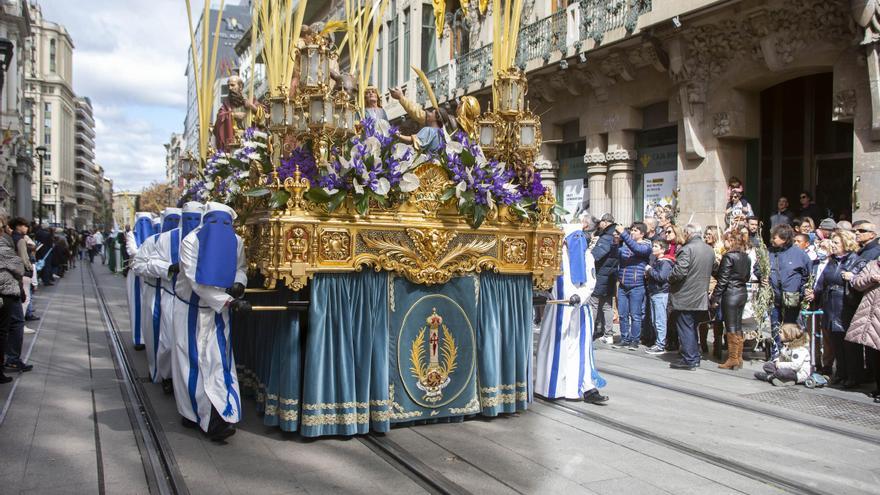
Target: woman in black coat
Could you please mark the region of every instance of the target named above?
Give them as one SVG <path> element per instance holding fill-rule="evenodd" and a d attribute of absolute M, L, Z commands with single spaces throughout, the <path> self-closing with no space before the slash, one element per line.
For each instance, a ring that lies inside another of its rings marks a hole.
<path fill-rule="evenodd" d="M 860 345 L 845 341 L 844 337 L 861 299 L 861 294 L 852 287 L 851 282 L 865 265 L 865 261 L 860 259 L 857 253 L 859 247 L 853 234 L 847 231 L 836 231 L 831 237 L 832 255 L 819 277 L 815 287 L 815 297 L 820 299 L 824 315 L 824 323 L 831 333 L 831 342 L 835 360 L 835 372 L 831 381 L 834 385 L 843 383 L 844 388 L 852 388 L 858 386 L 862 367 L 862 350 Z"/>
<path fill-rule="evenodd" d="M 717 282 L 710 298 L 710 304 L 712 308 L 721 307 L 729 352 L 728 359 L 718 368 L 729 369 L 738 369 L 742 367 L 743 334 L 742 329 L 743 311 L 748 298 L 747 291 L 747 284 L 751 276 L 751 262 L 747 253 L 749 245 L 748 233 L 732 231 L 724 234 L 723 239 L 725 252 L 720 261 L 715 275 Z"/>

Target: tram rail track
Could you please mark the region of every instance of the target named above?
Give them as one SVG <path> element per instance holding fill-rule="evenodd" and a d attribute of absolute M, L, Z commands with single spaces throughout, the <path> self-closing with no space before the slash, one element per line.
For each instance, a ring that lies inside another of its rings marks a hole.
<path fill-rule="evenodd" d="M 373 452 L 377 454 L 392 466 L 431 493 L 441 495 L 468 495 L 472 493 L 449 479 L 441 473 L 427 465 L 410 452 L 384 435 L 371 434 L 359 436 L 358 440 Z"/>
<path fill-rule="evenodd" d="M 161 495 L 188 495 L 189 491 L 178 467 L 171 448 L 160 425 L 155 412 L 146 399 L 146 393 L 127 353 L 114 318 L 102 290 L 98 283 L 90 265 L 88 271 L 98 308 L 105 327 L 111 353 L 120 383 L 123 398 L 141 455 L 150 492 Z M 81 269 L 84 303 L 86 291 L 85 269 Z"/>
<path fill-rule="evenodd" d="M 680 441 L 656 434 L 646 429 L 635 426 L 616 420 L 595 412 L 585 410 L 562 403 L 536 397 L 535 401 L 550 408 L 578 418 L 590 421 L 631 436 L 653 443 L 742 476 L 768 485 L 784 492 L 802 495 L 832 495 L 832 493 L 802 484 L 769 471 L 759 469 L 747 464 L 692 446 Z"/>
<path fill-rule="evenodd" d="M 823 421 L 805 414 L 795 414 L 779 408 L 764 405 L 749 399 L 738 398 L 732 393 L 726 395 L 710 393 L 694 388 L 668 383 L 619 370 L 612 370 L 605 366 L 599 368 L 600 373 L 636 382 L 705 400 L 757 414 L 775 418 L 833 433 L 874 445 L 880 443 L 880 434 L 873 434 L 838 425 L 831 421 Z"/>

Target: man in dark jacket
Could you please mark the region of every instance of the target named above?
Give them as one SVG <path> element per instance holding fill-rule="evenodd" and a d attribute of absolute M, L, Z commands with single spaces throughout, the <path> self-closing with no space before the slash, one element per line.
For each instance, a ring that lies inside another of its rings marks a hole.
<path fill-rule="evenodd" d="M 794 244 L 794 230 L 788 225 L 779 225 L 771 229 L 770 237 L 771 241 L 768 251 L 770 270 L 769 280 L 760 281 L 770 286 L 773 292 L 773 306 L 770 311 L 771 333 L 775 342 L 771 351 L 771 360 L 777 356 L 781 345 L 779 334 L 779 326 L 784 323 L 798 323 L 800 312 L 800 305 L 805 293 L 812 270 L 812 263 L 807 254 Z M 757 277 L 761 276 L 759 263 L 752 270 Z M 795 294 L 796 301 L 790 300 L 792 296 L 784 297 L 786 293 Z"/>
<path fill-rule="evenodd" d="M 777 206 L 777 212 L 770 216 L 770 224 L 771 228 L 777 225 L 784 224 L 791 225 L 794 219 L 794 214 L 789 208 L 789 201 L 784 195 L 778 199 Z"/>
<path fill-rule="evenodd" d="M 853 223 L 853 229 L 855 232 L 860 248 L 858 252 L 859 257 L 864 261 L 869 262 L 880 258 L 880 241 L 877 237 L 875 224 L 867 220 L 861 220 Z"/>
<path fill-rule="evenodd" d="M 618 265 L 618 247 L 614 241 L 615 222 L 613 216 L 607 213 L 601 217 L 592 241 L 590 250 L 595 260 L 596 278 L 596 285 L 589 301 L 590 308 L 595 324 L 595 333 L 602 331 L 605 342 L 609 344 L 613 343 L 613 300 L 616 289 L 616 280 Z"/>
<path fill-rule="evenodd" d="M 708 318 L 708 290 L 715 259 L 713 248 L 704 243 L 702 227 L 698 224 L 688 224 L 684 230 L 688 241 L 679 248 L 673 270 L 669 277 L 670 287 L 669 303 L 674 314 L 680 343 L 681 361 L 670 363 L 672 369 L 694 370 L 700 363 L 700 352 L 697 333 L 697 325 L 700 321 Z"/>
<path fill-rule="evenodd" d="M 24 319 L 21 296 L 21 284 L 24 271 L 24 263 L 15 248 L 11 233 L 6 224 L 7 220 L 5 216 L 0 216 L 0 297 L 2 301 L 0 308 L 0 360 L 4 361 L 4 366 L 0 366 L 0 383 L 7 383 L 13 379 L 4 375 L 3 368 L 20 371 L 27 371 L 31 368 L 19 360 L 13 361 L 7 360 L 8 342 L 8 335 L 13 334 L 21 335 L 24 324 Z"/>

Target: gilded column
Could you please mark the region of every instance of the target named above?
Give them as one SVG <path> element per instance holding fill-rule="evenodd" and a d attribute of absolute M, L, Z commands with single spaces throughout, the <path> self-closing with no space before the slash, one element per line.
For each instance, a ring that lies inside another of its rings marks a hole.
<path fill-rule="evenodd" d="M 608 165 L 608 173 L 611 183 L 611 211 L 617 223 L 623 225 L 629 225 L 633 220 L 634 207 L 633 188 L 633 175 L 637 155 L 634 150 L 616 149 L 606 153 L 606 158 Z"/>
<path fill-rule="evenodd" d="M 584 156 L 584 161 L 587 167 L 588 184 L 589 192 L 589 210 L 592 215 L 596 217 L 600 217 L 605 213 L 611 213 L 611 205 L 608 193 L 607 183 L 606 179 L 607 175 L 607 167 L 605 154 L 599 151 L 589 152 Z"/>

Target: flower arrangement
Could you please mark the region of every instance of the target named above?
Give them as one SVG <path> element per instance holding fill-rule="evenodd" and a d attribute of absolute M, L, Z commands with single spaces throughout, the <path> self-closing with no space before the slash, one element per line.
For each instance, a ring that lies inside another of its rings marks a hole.
<path fill-rule="evenodd" d="M 250 195 L 249 181 L 251 164 L 256 161 L 264 173 L 270 172 L 272 167 L 268 149 L 268 134 L 252 127 L 243 132 L 242 146 L 228 153 L 220 151 L 216 152 L 207 159 L 204 167 L 197 177 L 190 182 L 184 193 L 182 201 L 194 200 L 202 202 L 207 201 L 216 201 L 226 203 L 234 203 L 243 195 Z"/>
<path fill-rule="evenodd" d="M 756 249 L 756 263 L 758 268 L 760 283 L 758 289 L 753 298 L 752 303 L 755 319 L 758 324 L 758 330 L 762 332 L 769 330 L 770 314 L 770 310 L 773 304 L 773 291 L 769 284 L 770 274 L 771 270 L 768 250 L 762 239 L 759 238 L 759 243 Z"/>
<path fill-rule="evenodd" d="M 361 216 L 368 213 L 371 203 L 385 207 L 397 203 L 419 187 L 420 179 L 413 171 L 422 164 L 431 161 L 437 163 L 446 170 L 451 184 L 440 197 L 444 201 L 453 200 L 459 212 L 473 228 L 478 228 L 492 210 L 504 205 L 526 220 L 537 216 L 537 199 L 545 192 L 539 173 L 532 174 L 530 184 L 521 184 L 515 169 L 504 162 L 487 159 L 479 145 L 461 131 L 448 138 L 446 144 L 438 152 L 421 152 L 397 139 L 397 129 L 386 121 L 366 117 L 360 124 L 358 134 L 338 147 L 332 148 L 329 161 L 318 164 L 308 142 L 296 147 L 274 169 L 268 149 L 268 134 L 251 127 L 245 132 L 241 147 L 229 153 L 217 152 L 207 160 L 203 172 L 191 183 L 184 196 L 185 200 L 216 201 L 233 204 L 245 197 L 270 196 L 268 205 L 270 209 L 284 208 L 291 194 L 283 188 L 272 187 L 276 171 L 279 182 L 292 177 L 297 169 L 311 184 L 304 197 L 317 204 L 326 204 L 329 212 L 334 212 L 350 196 L 355 209 Z M 256 161 L 267 178 L 264 186 L 254 186 L 250 178 L 251 164 Z M 567 212 L 557 205 L 553 211 L 559 218 Z"/>
<path fill-rule="evenodd" d="M 343 149 L 334 149 L 331 161 L 312 167 L 300 165 L 300 170 L 312 185 L 305 197 L 316 203 L 326 203 L 331 212 L 340 206 L 348 194 L 352 195 L 356 211 L 362 215 L 367 213 L 371 199 L 385 207 L 402 195 L 416 190 L 420 183 L 418 178 L 412 171 L 427 160 L 427 156 L 419 154 L 410 146 L 395 141 L 397 129 L 383 120 L 376 121 L 368 117 L 361 121 L 361 133 L 345 143 Z"/>

